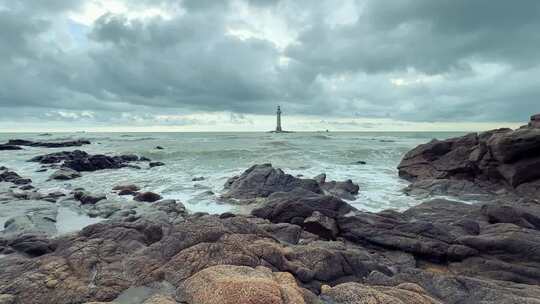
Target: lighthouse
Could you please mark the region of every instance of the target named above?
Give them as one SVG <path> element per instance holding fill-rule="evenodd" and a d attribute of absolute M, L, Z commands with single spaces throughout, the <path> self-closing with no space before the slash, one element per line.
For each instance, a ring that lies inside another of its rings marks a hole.
<path fill-rule="evenodd" d="M 277 121 L 276 130 L 274 131 L 278 132 L 282 132 L 281 119 L 281 113 L 282 113 L 279 105 L 278 104 L 276 115 Z"/>

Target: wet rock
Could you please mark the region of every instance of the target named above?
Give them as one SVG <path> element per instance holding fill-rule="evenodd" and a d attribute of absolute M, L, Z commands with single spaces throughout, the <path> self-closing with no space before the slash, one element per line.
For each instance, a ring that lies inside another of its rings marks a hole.
<path fill-rule="evenodd" d="M 27 140 L 17 139 L 11 139 L 5 144 L 8 145 L 24 146 L 39 147 L 52 148 L 69 147 L 80 146 L 90 144 L 90 141 L 86 140 L 65 141 L 61 142 L 36 142 Z"/>
<path fill-rule="evenodd" d="M 271 164 L 265 164 L 261 165 L 254 165 L 248 169 L 238 177 L 230 179 L 224 186 L 228 191 L 224 196 L 225 198 L 246 199 L 262 198 L 267 197 L 276 192 L 288 192 L 298 188 L 307 190 L 316 193 L 322 193 L 322 190 L 315 180 L 309 179 L 301 179 L 285 173 L 280 169 L 273 168 Z"/>
<path fill-rule="evenodd" d="M 254 268 L 243 266 L 222 265 L 208 268 L 199 272 L 182 283 L 179 289 L 178 299 L 189 304 L 213 304 L 220 303 L 224 304 L 251 303 L 298 304 L 309 303 L 316 304 L 316 296 L 309 291 L 298 286 L 294 278 L 290 273 L 282 272 L 273 272 L 269 269 L 265 267 L 260 267 Z"/>
<path fill-rule="evenodd" d="M 156 146 L 155 149 L 161 150 L 165 149 L 164 148 L 160 146 Z"/>
<path fill-rule="evenodd" d="M 441 304 L 443 303 L 429 296 L 425 290 L 418 285 L 411 283 L 403 283 L 394 287 L 384 286 L 370 286 L 354 282 L 341 284 L 333 287 L 325 285 L 321 291 L 321 298 L 331 303 L 350 304 L 383 303 L 394 304 Z"/>
<path fill-rule="evenodd" d="M 41 235 L 28 234 L 24 234 L 15 238 L 6 240 L 7 246 L 17 252 L 26 255 L 30 257 L 37 257 L 55 251 L 56 245 L 52 240 L 45 237 Z"/>
<path fill-rule="evenodd" d="M 69 180 L 83 176 L 80 173 L 72 169 L 63 167 L 53 173 L 49 178 L 49 179 L 54 180 Z"/>
<path fill-rule="evenodd" d="M 137 191 L 142 190 L 136 185 L 118 185 L 113 188 L 113 191 L 118 191 L 118 195 L 133 195 L 137 194 Z"/>
<path fill-rule="evenodd" d="M 41 234 L 52 235 L 56 233 L 56 222 L 57 210 L 52 208 L 48 210 L 41 210 L 23 215 L 13 217 L 7 220 L 4 225 L 4 233 L 12 235 L 31 234 Z"/>
<path fill-rule="evenodd" d="M 154 202 L 159 200 L 163 198 L 158 194 L 151 192 L 142 192 L 135 195 L 134 199 L 135 201 L 146 202 Z"/>
<path fill-rule="evenodd" d="M 202 181 L 206 179 L 203 177 L 195 177 L 191 179 L 193 180 L 191 181 Z"/>
<path fill-rule="evenodd" d="M 320 183 L 321 187 L 326 193 L 345 199 L 350 200 L 354 200 L 359 190 L 359 185 L 355 184 L 350 179 L 342 182 L 331 181 L 329 182 L 324 181 L 323 183 Z"/>
<path fill-rule="evenodd" d="M 234 214 L 230 212 L 226 212 L 221 214 L 218 216 L 222 219 L 231 218 L 231 217 L 235 217 L 235 214 Z"/>
<path fill-rule="evenodd" d="M 162 166 L 166 165 L 162 162 L 150 162 L 149 165 L 150 168 L 161 166 Z"/>
<path fill-rule="evenodd" d="M 34 189 L 34 186 L 27 184 L 28 185 L 24 185 L 18 188 L 21 190 L 30 190 Z"/>
<path fill-rule="evenodd" d="M 87 171 L 94 171 L 106 169 L 119 169 L 128 166 L 128 162 L 135 161 L 139 158 L 134 155 L 108 156 L 104 155 L 91 155 L 83 151 L 77 150 L 72 151 L 65 151 L 48 154 L 35 157 L 29 160 L 32 162 L 38 162 L 44 164 L 60 164 L 64 167 L 80 172 Z"/>
<path fill-rule="evenodd" d="M 143 156 L 139 158 L 139 162 L 140 161 L 150 162 L 152 160 L 146 157 Z"/>
<path fill-rule="evenodd" d="M 262 206 L 253 210 L 252 214 L 257 217 L 264 218 L 276 223 L 280 222 L 293 223 L 293 219 L 298 219 L 299 223 L 303 223 L 304 220 L 312 215 L 316 211 L 330 218 L 336 218 L 344 215 L 356 209 L 340 199 L 333 196 L 323 195 L 300 189 L 296 189 L 290 192 L 280 192 L 270 195 Z"/>
<path fill-rule="evenodd" d="M 353 164 L 365 165 L 368 163 L 365 161 L 357 161 Z"/>
<path fill-rule="evenodd" d="M 22 148 L 18 146 L 5 144 L 0 144 L 0 151 L 13 150 L 22 150 Z"/>
<path fill-rule="evenodd" d="M 0 168 L 0 182 L 7 182 L 12 183 L 16 185 L 26 185 L 32 183 L 31 179 L 25 178 L 23 178 L 15 172 L 11 171 L 4 167 Z"/>
<path fill-rule="evenodd" d="M 417 147 L 405 155 L 398 167 L 400 176 L 411 181 L 450 180 L 468 181 L 479 187 L 491 192 L 496 192 L 502 189 L 507 189 L 520 196 L 533 197 L 537 194 L 535 187 L 523 187 L 521 191 L 514 191 L 521 185 L 534 183 L 540 180 L 540 129 L 524 127 L 516 130 L 504 129 L 499 129 L 481 133 L 473 133 L 460 137 L 452 138 L 445 140 L 435 140 Z M 474 187 L 467 186 L 462 192 L 475 191 Z M 457 187 L 450 190 L 457 190 Z"/>
<path fill-rule="evenodd" d="M 84 205 L 89 204 L 95 204 L 100 201 L 102 200 L 106 200 L 107 199 L 105 195 L 94 195 L 84 191 L 78 191 L 74 193 L 74 198 L 80 202 Z"/>
<path fill-rule="evenodd" d="M 311 216 L 304 220 L 303 225 L 304 229 L 325 239 L 332 239 L 332 240 L 336 238 L 339 232 L 335 219 L 326 216 L 322 214 L 318 211 L 314 211 Z"/>

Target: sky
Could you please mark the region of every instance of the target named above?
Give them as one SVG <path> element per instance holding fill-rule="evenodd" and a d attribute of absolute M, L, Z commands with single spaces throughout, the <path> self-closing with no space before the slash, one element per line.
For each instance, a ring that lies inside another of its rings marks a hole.
<path fill-rule="evenodd" d="M 468 0 L 229 0 L 0 0 L 0 131 L 262 131 L 274 128 L 276 105 L 282 105 L 284 129 L 300 131 L 433 131 L 482 130 L 505 126 L 516 127 L 527 122 L 529 115 L 540 112 L 540 1 Z"/>

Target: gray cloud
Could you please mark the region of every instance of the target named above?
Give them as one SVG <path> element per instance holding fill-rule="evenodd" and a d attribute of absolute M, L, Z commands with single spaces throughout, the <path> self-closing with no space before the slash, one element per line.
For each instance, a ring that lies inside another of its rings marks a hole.
<path fill-rule="evenodd" d="M 231 122 L 252 124 L 242 114 L 271 114 L 278 103 L 284 106 L 288 113 L 321 116 L 390 118 L 409 121 L 523 121 L 532 112 L 540 112 L 540 52 L 540 2 L 529 0 L 513 3 L 508 1 L 424 0 L 403 0 L 388 2 L 372 0 L 343 2 L 339 4 L 333 1 L 244 0 L 247 17 L 229 1 L 124 1 L 128 9 L 141 10 L 151 7 L 182 10 L 169 16 L 134 17 L 127 12 L 105 13 L 88 26 L 77 23 L 69 17 L 84 8 L 85 1 L 44 1 L 30 5 L 26 1 L 0 1 L 0 116 L 73 121 L 82 120 L 100 123 L 129 123 L 129 119 L 119 119 L 121 112 L 158 124 L 171 124 L 175 122 L 151 118 L 164 113 L 231 112 Z M 263 31 L 285 35 L 292 42 L 284 47 Z M 235 27 L 252 22 L 242 30 L 234 32 Z M 277 32 L 286 27 L 286 33 Z"/>

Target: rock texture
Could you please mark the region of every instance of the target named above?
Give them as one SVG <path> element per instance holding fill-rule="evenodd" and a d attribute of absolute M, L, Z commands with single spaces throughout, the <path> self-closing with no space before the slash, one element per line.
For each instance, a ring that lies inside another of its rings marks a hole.
<path fill-rule="evenodd" d="M 260 165 L 255 165 L 246 170 L 241 176 L 231 178 L 224 187 L 229 191 L 223 197 L 239 199 L 250 199 L 267 197 L 276 192 L 288 192 L 297 189 L 304 189 L 316 193 L 323 193 L 319 185 L 315 180 L 307 179 L 301 179 L 285 173 L 280 169 L 273 168 L 271 164 L 264 164 Z"/>
<path fill-rule="evenodd" d="M 254 165 L 245 171 L 239 176 L 232 177 L 226 182 L 224 187 L 227 191 L 222 198 L 231 198 L 239 200 L 246 200 L 263 199 L 268 197 L 274 193 L 283 192 L 288 192 L 300 189 L 318 194 L 326 194 L 345 199 L 354 199 L 358 193 L 359 187 L 350 180 L 341 182 L 331 181 L 326 181 L 326 175 L 322 174 L 312 179 L 301 178 L 287 174 L 278 168 L 274 168 L 271 164 L 263 164 L 259 165 Z"/>
<path fill-rule="evenodd" d="M 473 133 L 460 137 L 443 140 L 435 140 L 417 147 L 406 154 L 398 167 L 400 176 L 411 181 L 429 183 L 435 180 L 444 180 L 448 184 L 458 181 L 469 181 L 471 186 L 463 185 L 465 187 L 478 187 L 493 193 L 499 193 L 503 191 L 512 192 L 521 196 L 540 197 L 540 128 L 526 127 L 515 130 L 505 129 L 499 129 L 477 134 Z"/>
<path fill-rule="evenodd" d="M 472 205 L 436 199 L 412 208 L 405 212 L 385 211 L 376 214 L 356 211 L 341 200 L 333 209 L 324 204 L 312 204 L 302 223 L 313 221 L 320 222 L 323 214 L 334 221 L 338 229 L 335 240 L 326 240 L 307 231 L 301 226 L 288 223 L 274 223 L 258 217 L 238 215 L 218 216 L 200 214 L 184 215 L 181 220 L 171 218 L 160 220 L 142 217 L 122 220 L 111 220 L 86 227 L 81 232 L 56 239 L 32 238 L 0 239 L 1 252 L 8 255 L 0 259 L 0 293 L 19 303 L 64 303 L 113 302 L 129 288 L 149 287 L 164 284 L 170 287 L 164 298 L 181 303 L 328 303 L 539 303 L 540 295 L 540 232 L 537 228 L 540 207 L 533 202 L 522 202 L 520 206 L 509 205 L 498 210 L 499 204 Z M 177 205 L 173 200 L 153 203 L 169 213 Z M 293 219 L 289 216 L 280 219 Z"/>
<path fill-rule="evenodd" d="M 65 141 L 51 142 L 37 142 L 28 140 L 18 139 L 12 139 L 3 145 L 14 146 L 21 146 L 40 147 L 51 148 L 72 147 L 86 145 L 91 144 L 90 141 L 86 140 Z"/>
<path fill-rule="evenodd" d="M 76 150 L 72 151 L 65 151 L 48 154 L 34 157 L 29 161 L 34 162 L 38 162 L 42 164 L 60 164 L 62 167 L 71 169 L 78 172 L 89 171 L 94 171 L 106 169 L 116 169 L 128 166 L 128 162 L 138 161 L 139 157 L 135 155 L 108 156 L 99 154 L 95 155 L 91 155 L 81 150 Z"/>
<path fill-rule="evenodd" d="M 254 268 L 243 266 L 221 265 L 207 268 L 199 272 L 182 283 L 179 289 L 181 300 L 189 304 L 234 304 L 238 303 L 269 304 L 294 304 L 315 303 L 316 296 L 308 291 L 298 286 L 297 282 L 291 274 L 286 272 L 272 272 L 269 268 L 263 267 Z"/>
<path fill-rule="evenodd" d="M 12 183 L 16 185 L 25 185 L 29 184 L 33 181 L 32 180 L 27 178 L 22 178 L 20 175 L 13 171 L 11 171 L 5 167 L 0 167 L 0 182 L 5 182 Z"/>

